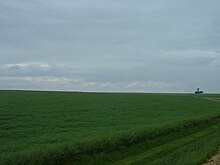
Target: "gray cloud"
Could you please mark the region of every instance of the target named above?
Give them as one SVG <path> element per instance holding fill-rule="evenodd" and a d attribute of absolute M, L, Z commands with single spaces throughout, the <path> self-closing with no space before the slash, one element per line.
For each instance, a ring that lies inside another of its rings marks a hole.
<path fill-rule="evenodd" d="M 5 89 L 28 89 L 49 90 L 54 90 L 83 91 L 97 91 L 102 92 L 107 91 L 111 91 L 118 92 L 116 91 L 127 92 L 152 92 L 158 89 L 162 92 L 169 92 L 170 88 L 176 86 L 176 84 L 172 83 L 165 82 L 149 81 L 145 81 L 123 82 L 103 82 L 87 81 L 68 78 L 62 77 L 38 77 L 34 76 L 36 77 L 0 77 L 0 85 Z"/>
<path fill-rule="evenodd" d="M 54 0 L 45 1 L 41 0 L 13 0 L 11 1 L 0 1 L 0 89 L 13 88 L 44 89 L 51 88 L 61 90 L 124 91 L 147 91 L 158 92 L 162 91 L 171 92 L 189 92 L 194 90 L 198 86 L 209 92 L 220 92 L 218 72 L 220 68 L 220 35 L 219 30 L 220 20 L 218 7 L 220 3 L 218 0 L 209 1 L 201 0 L 168 0 L 150 1 L 140 0 L 136 1 L 128 0 L 114 0 L 110 1 L 104 0 L 96 0 L 92 1 L 86 0 L 76 1 L 66 0 L 62 1 Z M 79 80 L 81 85 L 72 85 L 71 80 Z M 59 81 L 46 81 L 49 76 L 54 80 L 59 79 Z M 162 85 L 163 83 L 176 85 Z M 84 86 L 81 84 L 88 84 Z"/>

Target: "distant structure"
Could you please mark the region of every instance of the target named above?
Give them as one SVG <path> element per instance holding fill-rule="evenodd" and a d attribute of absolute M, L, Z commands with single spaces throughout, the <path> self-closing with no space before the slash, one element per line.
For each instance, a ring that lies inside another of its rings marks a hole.
<path fill-rule="evenodd" d="M 196 92 L 195 90 L 195 94 L 203 94 L 204 92 L 199 90 L 201 89 L 199 88 L 198 87 Z"/>

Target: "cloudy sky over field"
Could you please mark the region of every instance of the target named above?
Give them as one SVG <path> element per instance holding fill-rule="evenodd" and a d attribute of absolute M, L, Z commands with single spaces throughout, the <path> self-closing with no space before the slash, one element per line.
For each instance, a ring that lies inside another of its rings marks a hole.
<path fill-rule="evenodd" d="M 214 0 L 120 0 L 13 0 L 5 1 L 1 0 L 0 5 L 0 89 L 26 89 L 49 90 L 94 91 L 170 92 L 193 92 L 197 86 L 208 92 L 220 92 L 220 0 Z"/>

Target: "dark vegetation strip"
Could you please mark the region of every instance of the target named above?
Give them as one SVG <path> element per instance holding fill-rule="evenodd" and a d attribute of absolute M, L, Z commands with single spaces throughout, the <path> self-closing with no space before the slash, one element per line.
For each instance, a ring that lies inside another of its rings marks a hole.
<path fill-rule="evenodd" d="M 205 128 L 198 130 L 193 133 L 189 133 L 188 135 L 184 135 L 180 138 L 175 138 L 162 145 L 159 146 L 143 152 L 135 156 L 129 156 L 128 158 L 118 162 L 114 165 L 124 164 L 122 165 L 132 165 L 151 164 L 165 164 L 166 161 L 170 163 L 167 164 L 176 164 L 174 165 L 180 164 L 184 164 L 183 161 L 186 161 L 185 155 L 189 155 L 192 157 L 187 157 L 188 164 L 192 165 L 193 164 L 201 163 L 201 160 L 204 162 L 204 160 L 207 156 L 207 150 L 210 154 L 209 146 L 210 148 L 210 142 L 215 144 L 215 137 L 212 135 L 220 134 L 220 132 L 215 131 L 219 129 L 220 125 L 220 124 L 216 124 L 219 126 L 217 128 L 216 125 Z M 205 145 L 206 150 L 204 151 L 205 155 L 205 156 L 201 157 L 204 159 L 200 159 L 199 160 L 192 156 L 192 154 L 197 155 L 198 155 L 199 150 Z M 188 163 L 191 161 L 198 162 L 196 163 Z M 182 161 L 178 163 L 176 162 L 181 159 L 182 159 Z M 193 154 L 193 148 L 195 152 Z M 220 142 L 219 138 L 218 143 Z M 207 141 L 209 141 L 209 142 L 208 144 Z M 191 160 L 188 159 L 191 158 Z"/>
<path fill-rule="evenodd" d="M 220 138 L 219 140 L 220 133 L 217 129 L 216 131 L 212 132 L 206 136 L 202 137 L 199 138 L 194 141 L 191 142 L 193 143 L 185 144 L 187 145 L 181 147 L 176 150 L 170 152 L 166 152 L 160 157 L 149 163 L 149 165 L 173 164 L 178 165 L 200 165 L 206 161 L 206 159 L 213 155 L 217 149 L 217 147 L 220 143 Z"/>
<path fill-rule="evenodd" d="M 216 129 L 216 126 L 219 122 L 215 119 L 214 121 L 210 122 L 210 121 L 205 124 L 200 124 L 196 126 L 189 128 L 188 129 L 184 128 L 180 131 L 171 133 L 166 135 L 158 136 L 151 140 L 140 142 L 139 144 L 135 144 L 131 147 L 125 147 L 115 152 L 111 153 L 99 154 L 87 159 L 87 161 L 85 157 L 83 162 L 79 162 L 78 164 L 83 165 L 105 165 L 109 164 L 120 165 L 133 165 L 150 164 L 156 160 L 164 157 L 168 158 L 170 153 L 174 153 L 185 146 L 189 146 L 194 143 L 198 141 L 198 139 L 204 139 L 213 141 L 208 137 L 214 132 L 220 128 L 220 123 Z M 203 158 L 207 158 L 207 155 L 204 157 Z M 73 164 L 77 164 L 76 162 Z M 211 128 L 214 127 L 214 129 Z M 163 164 L 163 162 L 160 163 Z M 219 133 L 220 136 L 220 132 Z"/>
<path fill-rule="evenodd" d="M 126 150 L 132 148 L 132 146 L 140 145 L 145 144 L 146 148 L 143 148 L 144 150 L 159 146 L 159 145 L 164 144 L 173 139 L 176 139 L 180 137 L 184 134 L 205 128 L 206 128 L 219 122 L 220 120 L 220 115 L 214 117 L 193 121 L 186 121 L 174 127 L 169 127 L 164 129 L 160 129 L 149 131 L 144 131 L 131 135 L 125 135 L 118 137 L 92 143 L 88 143 L 80 144 L 72 148 L 69 147 L 61 149 L 60 151 L 55 150 L 49 152 L 49 151 L 44 154 L 40 153 L 32 154 L 28 156 L 24 156 L 6 160 L 2 164 L 34 165 L 39 164 L 47 165 L 62 164 L 88 164 L 89 161 L 91 165 L 93 158 L 97 156 L 97 159 L 100 159 L 100 155 L 107 155 L 111 153 L 115 153 L 119 152 L 124 149 Z M 124 157 L 130 154 L 134 154 L 135 150 L 130 153 L 126 151 L 124 154 Z M 120 154 L 120 158 L 115 158 L 120 159 L 123 157 L 123 154 Z M 110 159 L 109 164 L 113 162 Z M 104 159 L 105 164 L 108 162 Z M 137 155 L 139 152 L 137 150 Z M 95 161 L 97 165 L 97 161 Z"/>

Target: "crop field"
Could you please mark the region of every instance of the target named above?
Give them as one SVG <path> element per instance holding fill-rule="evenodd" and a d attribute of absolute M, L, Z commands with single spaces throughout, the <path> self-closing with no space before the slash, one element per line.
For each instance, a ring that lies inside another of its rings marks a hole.
<path fill-rule="evenodd" d="M 16 91 L 0 91 L 0 164 L 26 165 L 43 164 L 48 165 L 52 164 L 79 165 L 139 165 L 143 164 L 156 165 L 166 164 L 169 165 L 193 165 L 202 164 L 215 153 L 220 145 L 220 95 L 214 94 L 210 95 L 178 94 L 155 94 L 121 93 L 100 93 L 54 92 Z"/>

